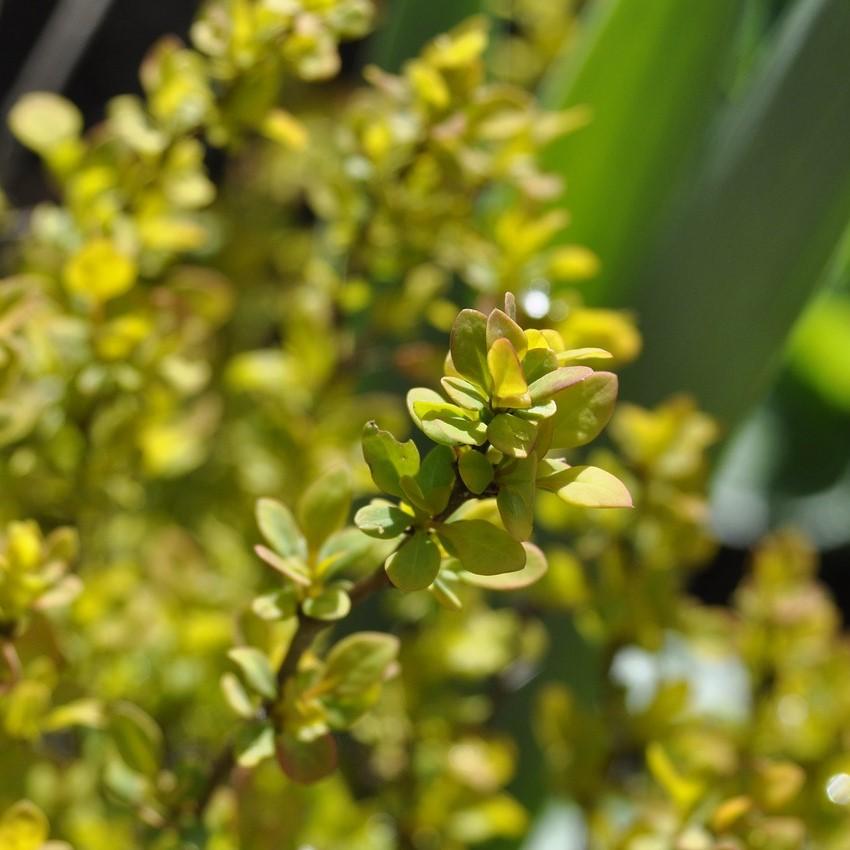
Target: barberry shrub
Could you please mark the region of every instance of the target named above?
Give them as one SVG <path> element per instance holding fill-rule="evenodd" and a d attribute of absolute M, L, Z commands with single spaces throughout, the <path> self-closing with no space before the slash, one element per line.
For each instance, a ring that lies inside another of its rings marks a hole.
<path fill-rule="evenodd" d="M 153 47 L 140 70 L 143 95 L 114 98 L 100 123 L 86 129 L 77 107 L 53 93 L 29 93 L 9 113 L 11 131 L 44 162 L 51 198 L 27 210 L 4 205 L 0 332 L 0 849 L 270 848 L 459 850 L 502 840 L 515 847 L 576 824 L 576 841 L 608 850 L 847 847 L 850 772 L 846 643 L 805 541 L 784 533 L 761 546 L 729 609 L 705 607 L 686 594 L 688 578 L 715 550 L 705 523 L 707 458 L 718 428 L 685 397 L 650 409 L 617 404 L 617 370 L 639 354 L 640 337 L 629 314 L 584 306 L 579 285 L 599 268 L 591 251 L 564 241 L 560 182 L 537 165 L 538 149 L 587 121 L 588 110 L 546 113 L 528 91 L 573 24 L 569 9 L 535 0 L 492 8 L 508 25 L 492 35 L 476 17 L 430 43 L 396 75 L 367 67 L 363 88 L 336 84 L 340 42 L 367 34 L 375 13 L 369 0 L 208 0 L 192 26 L 190 46 L 169 37 Z M 206 168 L 210 149 L 219 150 L 216 179 Z"/>

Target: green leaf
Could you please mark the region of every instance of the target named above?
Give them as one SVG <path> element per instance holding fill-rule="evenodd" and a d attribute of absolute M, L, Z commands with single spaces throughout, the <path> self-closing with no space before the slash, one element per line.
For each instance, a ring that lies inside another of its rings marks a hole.
<path fill-rule="evenodd" d="M 528 392 L 528 387 L 517 354 L 510 342 L 506 339 L 500 337 L 487 352 L 487 363 L 492 384 L 492 393 L 495 406 L 504 407 L 526 408 L 531 406 L 531 402 Z"/>
<path fill-rule="evenodd" d="M 363 533 L 379 539 L 392 539 L 401 535 L 410 525 L 413 518 L 393 504 L 380 500 L 374 500 L 369 504 L 359 509 L 355 515 L 354 522 Z"/>
<path fill-rule="evenodd" d="M 515 539 L 526 540 L 530 537 L 533 527 L 534 514 L 535 480 L 538 461 L 535 454 L 528 457 L 509 462 L 499 470 L 498 483 L 497 505 L 501 519 L 506 529 Z"/>
<path fill-rule="evenodd" d="M 307 555 L 307 546 L 306 541 L 298 528 L 292 515 L 288 508 L 277 500 L 263 498 L 257 501 L 256 510 L 256 517 L 259 528 L 263 536 L 266 540 L 277 553 L 285 558 L 294 557 L 303 560 Z"/>
<path fill-rule="evenodd" d="M 307 616 L 316 619 L 330 622 L 344 618 L 351 611 L 351 600 L 346 591 L 342 587 L 332 585 L 324 588 L 318 595 L 309 597 L 302 602 L 302 610 Z"/>
<path fill-rule="evenodd" d="M 162 759 L 163 741 L 162 732 L 153 718 L 136 705 L 126 702 L 117 702 L 111 709 L 109 723 L 110 736 L 125 764 L 133 770 L 147 776 L 154 776 L 159 770 Z"/>
<path fill-rule="evenodd" d="M 221 688 L 226 701 L 235 714 L 243 718 L 251 718 L 255 716 L 256 712 L 256 706 L 241 683 L 237 676 L 232 673 L 228 672 L 222 675 L 220 682 Z"/>
<path fill-rule="evenodd" d="M 377 563 L 381 563 L 393 547 L 392 538 L 388 538 L 368 536 L 358 528 L 346 528 L 330 537 L 322 547 L 319 553 L 319 564 L 316 571 L 324 578 L 346 571 L 361 573 L 366 570 L 371 571 Z"/>
<path fill-rule="evenodd" d="M 277 739 L 277 759 L 285 774 L 294 781 L 303 784 L 312 784 L 329 776 L 335 771 L 337 763 L 337 750 L 335 741 L 332 735 L 328 734 L 309 741 L 302 741 L 292 735 L 284 733 Z"/>
<path fill-rule="evenodd" d="M 559 364 L 556 354 L 551 350 L 547 348 L 534 348 L 528 351 L 522 363 L 523 372 L 526 380 L 529 384 L 535 381 L 558 368 Z"/>
<path fill-rule="evenodd" d="M 416 480 L 430 510 L 431 515 L 436 515 L 443 511 L 447 505 L 456 480 L 455 467 L 455 455 L 451 448 L 439 444 L 431 450 L 425 457 L 417 474 Z"/>
<path fill-rule="evenodd" d="M 229 650 L 228 657 L 235 663 L 242 673 L 246 681 L 256 692 L 269 699 L 275 698 L 277 694 L 277 688 L 275 674 L 265 653 L 254 647 L 238 647 Z"/>
<path fill-rule="evenodd" d="M 364 427 L 362 442 L 364 457 L 376 485 L 381 491 L 401 498 L 403 494 L 399 484 L 399 478 L 403 475 L 414 476 L 419 468 L 420 461 L 418 450 L 411 439 L 402 444 L 390 433 L 380 429 L 373 420 Z"/>
<path fill-rule="evenodd" d="M 452 363 L 459 374 L 485 389 L 490 387 L 490 374 L 488 369 L 487 336 L 487 317 L 477 310 L 465 309 L 458 314 L 451 331 L 450 348 Z"/>
<path fill-rule="evenodd" d="M 22 96 L 8 113 L 8 124 L 13 134 L 23 145 L 40 154 L 45 155 L 58 146 L 78 137 L 83 127 L 82 115 L 75 105 L 59 95 L 48 92 L 31 92 Z"/>
<path fill-rule="evenodd" d="M 850 5 L 844 0 L 805 0 L 790 5 L 749 86 L 737 95 L 718 125 L 699 172 L 688 179 L 689 191 L 640 274 L 632 276 L 633 294 L 625 302 L 637 308 L 645 330 L 646 350 L 629 375 L 632 397 L 649 404 L 686 387 L 705 411 L 722 420 L 728 431 L 760 399 L 800 312 L 819 283 L 850 219 L 850 87 L 824 81 L 850 78 Z"/>
<path fill-rule="evenodd" d="M 238 732 L 234 746 L 237 763 L 241 766 L 247 768 L 253 768 L 266 759 L 275 755 L 275 737 L 273 728 L 270 724 L 257 722 L 245 726 Z"/>
<path fill-rule="evenodd" d="M 351 508 L 352 492 L 350 477 L 347 470 L 340 468 L 326 473 L 313 482 L 302 495 L 298 507 L 298 517 L 300 526 L 311 548 L 316 549 L 333 533 L 345 525 Z"/>
<path fill-rule="evenodd" d="M 298 602 L 297 593 L 293 592 L 293 588 L 289 586 L 281 590 L 277 590 L 257 596 L 252 600 L 251 607 L 252 612 L 260 619 L 270 622 L 282 620 L 295 616 L 297 612 Z"/>
<path fill-rule="evenodd" d="M 358 694 L 370 688 L 383 680 L 398 657 L 400 644 L 398 638 L 392 635 L 378 632 L 358 632 L 343 638 L 333 646 L 325 661 L 324 681 L 332 688 L 336 695 L 344 697 Z"/>
<path fill-rule="evenodd" d="M 463 445 L 481 445 L 487 440 L 487 426 L 482 422 L 469 419 L 463 409 L 444 402 L 440 405 L 419 402 L 414 405 L 422 431 L 433 441 L 442 445 L 452 446 Z"/>
<path fill-rule="evenodd" d="M 579 366 L 569 366 L 558 368 L 537 379 L 527 388 L 533 403 L 540 403 L 549 400 L 559 392 L 583 380 L 593 374 L 593 370 L 587 367 Z"/>
<path fill-rule="evenodd" d="M 288 578 L 293 582 L 302 586 L 310 586 L 311 578 L 307 568 L 298 557 L 282 557 L 275 552 L 262 545 L 257 544 L 254 548 L 255 553 L 267 564 Z"/>
<path fill-rule="evenodd" d="M 587 247 L 601 259 L 601 275 L 582 284 L 590 302 L 622 305 L 623 292 L 647 253 L 647 235 L 657 231 L 681 175 L 714 118 L 722 86 L 739 42 L 734 33 L 742 9 L 750 5 L 736 0 L 709 0 L 705 2 L 610 0 L 592 6 L 579 44 L 569 40 L 542 87 L 543 104 L 554 109 L 589 107 L 592 120 L 579 131 L 556 139 L 542 155 L 543 166 L 568 180 L 569 190 L 562 201 L 571 213 L 569 240 Z M 690 276 L 678 276 L 678 286 Z M 723 274 L 712 279 L 729 280 Z M 687 326 L 677 323 L 665 328 Z"/>
<path fill-rule="evenodd" d="M 526 336 L 522 328 L 504 312 L 498 309 L 493 309 L 487 318 L 486 341 L 488 351 L 498 339 L 506 338 L 515 351 L 520 360 L 527 351 L 527 341 Z"/>
<path fill-rule="evenodd" d="M 496 415 L 489 424 L 487 431 L 487 436 L 491 444 L 503 453 L 512 457 L 522 458 L 527 457 L 533 448 L 537 434 L 537 426 L 532 423 L 511 414 L 502 413 Z"/>
<path fill-rule="evenodd" d="M 523 568 L 519 571 L 490 576 L 478 575 L 468 572 L 462 572 L 461 577 L 465 583 L 497 591 L 510 591 L 525 588 L 537 582 L 547 571 L 548 565 L 545 555 L 538 547 L 531 543 L 526 542 L 522 544 L 526 552 L 526 562 Z"/>
<path fill-rule="evenodd" d="M 0 846 L 5 850 L 40 850 L 48 838 L 49 826 L 47 819 L 38 807 L 28 800 L 21 800 L 7 809 L 0 820 Z"/>
<path fill-rule="evenodd" d="M 567 503 L 583 507 L 606 508 L 624 508 L 633 506 L 631 496 L 623 483 L 609 472 L 593 466 L 574 466 L 562 474 L 562 483 L 557 492 L 558 496 Z"/>
<path fill-rule="evenodd" d="M 618 383 L 617 376 L 609 372 L 595 372 L 582 381 L 563 390 L 554 397 L 559 410 L 550 421 L 553 426 L 551 447 L 556 448 L 571 448 L 585 445 L 599 435 L 612 416 L 616 403 L 618 391 Z"/>
<path fill-rule="evenodd" d="M 410 415 L 415 424 L 422 429 L 421 421 L 414 407 L 420 402 L 425 402 L 433 404 L 444 404 L 445 400 L 441 395 L 433 390 L 421 386 L 410 389 L 406 397 L 407 408 Z"/>
<path fill-rule="evenodd" d="M 397 552 L 390 555 L 385 564 L 387 574 L 394 585 L 404 591 L 414 591 L 426 588 L 433 582 L 439 572 L 441 559 L 439 549 L 427 532 L 419 530 L 406 541 Z"/>
<path fill-rule="evenodd" d="M 438 529 L 438 535 L 448 551 L 457 557 L 466 571 L 479 575 L 493 575 L 521 570 L 525 563 L 526 553 L 522 545 L 502 529 L 484 520 L 471 519 L 440 525 Z"/>
<path fill-rule="evenodd" d="M 557 361 L 560 366 L 567 366 L 587 360 L 609 360 L 614 357 L 610 352 L 604 349 L 595 347 L 585 347 L 583 348 L 573 349 L 562 351 L 557 353 Z"/>
<path fill-rule="evenodd" d="M 451 377 L 443 377 L 440 382 L 444 390 L 451 400 L 460 406 L 468 410 L 480 411 L 486 408 L 488 404 L 488 399 L 481 389 L 461 378 Z"/>
<path fill-rule="evenodd" d="M 479 495 L 484 492 L 493 480 L 494 476 L 494 469 L 483 453 L 470 449 L 461 453 L 458 462 L 458 469 L 462 480 L 468 490 L 474 494 Z"/>

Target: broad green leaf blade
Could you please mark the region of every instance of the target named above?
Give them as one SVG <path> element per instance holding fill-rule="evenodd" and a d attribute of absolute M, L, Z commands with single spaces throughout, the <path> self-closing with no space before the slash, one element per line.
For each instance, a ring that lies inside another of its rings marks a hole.
<path fill-rule="evenodd" d="M 613 0 L 595 5 L 589 26 L 577 48 L 570 44 L 541 87 L 544 105 L 559 109 L 585 105 L 591 113 L 589 126 L 555 141 L 543 155 L 543 165 L 564 177 L 569 188 L 563 200 L 572 215 L 568 239 L 591 249 L 601 260 L 601 276 L 582 285 L 592 302 L 618 304 L 634 267 L 645 255 L 647 239 L 665 211 L 678 178 L 713 117 L 715 104 L 719 102 L 720 85 L 736 45 L 735 28 L 743 6 L 740 0 L 644 0 Z"/>
<path fill-rule="evenodd" d="M 305 587 L 311 585 L 311 579 L 307 568 L 299 558 L 293 557 L 283 558 L 275 552 L 262 545 L 256 545 L 253 550 L 264 562 L 288 578 L 293 582 Z"/>
<path fill-rule="evenodd" d="M 575 466 L 559 474 L 561 485 L 557 491 L 558 496 L 569 504 L 583 507 L 604 508 L 629 508 L 633 506 L 631 496 L 623 483 L 609 472 L 593 466 Z"/>
<path fill-rule="evenodd" d="M 445 392 L 454 403 L 469 410 L 480 411 L 487 406 L 488 400 L 485 394 L 477 387 L 464 379 L 452 377 L 445 377 L 441 379 L 441 384 Z"/>
<path fill-rule="evenodd" d="M 264 498 L 257 501 L 256 510 L 256 517 L 259 529 L 266 540 L 278 554 L 285 558 L 292 557 L 304 560 L 307 554 L 307 546 L 304 538 L 297 526 L 290 510 L 280 502 L 272 499 Z"/>
<path fill-rule="evenodd" d="M 387 574 L 394 585 L 404 591 L 414 591 L 427 588 L 437 576 L 440 568 L 440 554 L 437 546 L 428 533 L 420 530 L 411 536 L 400 548 L 387 559 L 385 566 Z"/>
<path fill-rule="evenodd" d="M 748 90 L 730 107 L 688 199 L 677 214 L 645 273 L 637 276 L 634 304 L 640 310 L 647 346 L 628 383 L 635 397 L 648 404 L 681 389 L 694 393 L 701 406 L 728 425 L 744 414 L 760 396 L 785 344 L 786 336 L 833 254 L 850 215 L 850 87 L 833 82 L 850 78 L 850 5 L 844 0 L 803 0 L 789 8 L 779 34 Z"/>
<path fill-rule="evenodd" d="M 392 434 L 379 428 L 375 422 L 368 422 L 364 428 L 362 439 L 363 454 L 375 484 L 384 492 L 399 497 L 403 495 L 398 479 L 403 475 L 415 475 L 419 468 L 419 453 L 411 439 L 401 444 Z"/>
<path fill-rule="evenodd" d="M 456 556 L 466 571 L 479 575 L 494 575 L 521 570 L 526 560 L 526 553 L 522 545 L 502 529 L 485 520 L 472 519 L 458 521 L 440 526 L 438 530 L 439 537 L 450 553 Z"/>

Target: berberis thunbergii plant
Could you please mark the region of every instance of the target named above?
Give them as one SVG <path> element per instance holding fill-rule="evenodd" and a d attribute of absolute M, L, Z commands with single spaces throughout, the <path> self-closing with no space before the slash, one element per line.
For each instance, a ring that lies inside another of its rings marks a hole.
<path fill-rule="evenodd" d="M 517 324 L 514 296 L 506 294 L 504 311 L 461 310 L 454 323 L 440 392 L 423 387 L 410 390 L 407 401 L 412 420 L 433 445 L 423 456 L 412 439 L 402 443 L 374 422 L 365 424 L 361 446 L 375 486 L 392 499 L 376 498 L 355 513 L 355 528 L 345 528 L 352 496 L 347 472 L 329 471 L 306 490 L 295 515 L 281 502 L 263 498 L 257 505 L 258 523 L 268 545 L 256 546 L 257 554 L 283 577 L 283 587 L 256 599 L 252 610 L 265 621 L 293 623 L 288 649 L 267 654 L 255 647 L 239 647 L 229 653 L 243 675 L 224 679 L 231 706 L 252 723 L 237 745 L 236 760 L 247 767 L 276 754 L 285 772 L 296 781 L 311 782 L 322 778 L 336 767 L 332 731 L 349 729 L 376 700 L 381 681 L 393 671 L 399 644 L 394 636 L 373 632 L 351 634 L 332 647 L 322 661 L 309 651 L 316 636 L 376 590 L 389 584 L 405 592 L 428 590 L 447 608 L 462 608 L 457 585 L 464 583 L 493 590 L 520 589 L 540 580 L 547 568 L 544 553 L 530 541 L 538 490 L 552 491 L 570 505 L 600 508 L 632 507 L 629 491 L 613 474 L 594 466 L 571 466 L 559 454 L 592 441 L 604 428 L 615 409 L 617 376 L 580 364 L 611 357 L 599 348 L 567 349 L 556 330 L 524 329 Z M 377 560 L 375 569 L 354 583 L 347 578 L 353 567 Z"/>

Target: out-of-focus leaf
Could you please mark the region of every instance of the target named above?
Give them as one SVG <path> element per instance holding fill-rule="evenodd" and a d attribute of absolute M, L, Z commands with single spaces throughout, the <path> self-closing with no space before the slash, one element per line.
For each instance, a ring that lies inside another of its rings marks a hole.
<path fill-rule="evenodd" d="M 643 320 L 648 347 L 629 380 L 630 393 L 648 403 L 681 389 L 694 393 L 700 405 L 729 425 L 746 412 L 759 396 L 778 359 L 790 329 L 833 254 L 850 215 L 850 88 L 832 83 L 850 76 L 850 5 L 843 0 L 803 0 L 789 8 L 781 30 L 753 82 L 726 115 L 699 176 L 644 273 L 637 276 L 634 302 Z"/>
<path fill-rule="evenodd" d="M 263 498 L 258 501 L 256 507 L 256 517 L 259 528 L 265 538 L 278 553 L 284 557 L 293 557 L 302 559 L 306 557 L 306 541 L 297 526 L 291 512 L 286 506 L 275 500 Z"/>
<path fill-rule="evenodd" d="M 643 258 L 648 237 L 666 207 L 677 178 L 713 117 L 713 106 L 719 99 L 719 88 L 735 46 L 734 30 L 743 5 L 739 0 L 699 0 L 688 4 L 677 0 L 611 0 L 592 7 L 593 16 L 577 48 L 570 44 L 541 87 L 544 104 L 559 109 L 583 105 L 590 109 L 590 125 L 553 142 L 542 157 L 544 166 L 565 177 L 569 187 L 564 200 L 571 213 L 570 240 L 590 249 L 602 260 L 600 276 L 582 285 L 592 302 L 618 304 L 630 281 L 632 266 Z"/>
<path fill-rule="evenodd" d="M 121 702 L 112 707 L 109 725 L 110 734 L 122 759 L 128 767 L 147 776 L 152 776 L 159 770 L 163 744 L 162 733 L 155 721 L 139 707 L 130 703 Z"/>
<path fill-rule="evenodd" d="M 332 470 L 315 480 L 307 489 L 299 502 L 298 509 L 299 524 L 311 548 L 317 548 L 334 532 L 338 530 L 345 524 L 351 507 L 352 493 L 350 477 L 345 469 Z"/>
<path fill-rule="evenodd" d="M 603 508 L 617 508 L 632 507 L 631 495 L 621 481 L 607 471 L 591 466 L 575 466 L 559 474 L 561 485 L 557 492 L 559 497 L 570 504 L 586 507 Z"/>
<path fill-rule="evenodd" d="M 337 762 L 337 750 L 333 736 L 328 734 L 311 741 L 302 741 L 287 733 L 277 740 L 277 758 L 285 774 L 295 781 L 304 784 L 312 784 L 330 775 L 335 770 Z"/>
<path fill-rule="evenodd" d="M 228 656 L 237 666 L 245 677 L 245 681 L 260 694 L 267 698 L 274 698 L 277 693 L 274 672 L 266 655 L 261 651 L 253 647 L 238 647 L 228 651 Z"/>
<path fill-rule="evenodd" d="M 0 846 L 6 850 L 39 850 L 48 838 L 48 822 L 44 814 L 31 802 L 27 800 L 21 800 L 9 808 L 0 820 Z"/>

